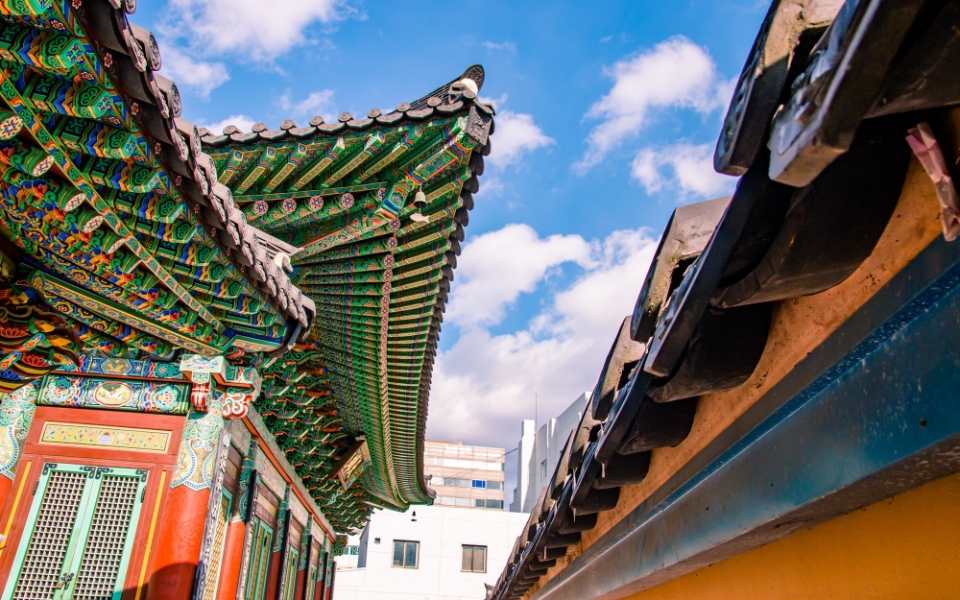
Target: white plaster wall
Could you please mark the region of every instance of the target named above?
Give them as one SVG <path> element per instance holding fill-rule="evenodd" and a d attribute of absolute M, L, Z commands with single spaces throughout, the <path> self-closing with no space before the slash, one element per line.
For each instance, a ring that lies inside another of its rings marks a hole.
<path fill-rule="evenodd" d="M 339 562 L 345 557 L 339 557 L 335 583 L 335 599 L 340 600 L 384 600 L 388 599 L 433 600 L 482 600 L 485 596 L 484 583 L 494 584 L 506 563 L 507 557 L 528 516 L 522 513 L 435 506 L 419 506 L 402 513 L 380 511 L 373 515 L 369 524 L 366 568 L 346 567 Z M 417 569 L 396 568 L 392 566 L 394 540 L 420 541 L 419 565 Z M 487 573 L 465 573 L 461 571 L 463 544 L 487 546 Z M 416 511 L 416 522 L 411 521 Z M 357 561 L 344 561 L 353 565 Z"/>
<path fill-rule="evenodd" d="M 528 419 L 521 422 L 521 437 L 518 443 L 516 483 L 509 506 L 510 512 L 522 512 L 523 506 L 531 479 L 530 462 L 533 455 L 536 435 L 534 421 Z"/>

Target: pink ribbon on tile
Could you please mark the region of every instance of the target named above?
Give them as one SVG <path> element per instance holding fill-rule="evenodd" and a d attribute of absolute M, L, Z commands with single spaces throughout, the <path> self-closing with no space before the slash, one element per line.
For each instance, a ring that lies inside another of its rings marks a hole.
<path fill-rule="evenodd" d="M 960 198 L 949 172 L 943 153 L 929 124 L 924 121 L 908 131 L 907 142 L 934 184 L 941 208 L 941 220 L 945 239 L 949 242 L 955 240 L 960 234 Z"/>

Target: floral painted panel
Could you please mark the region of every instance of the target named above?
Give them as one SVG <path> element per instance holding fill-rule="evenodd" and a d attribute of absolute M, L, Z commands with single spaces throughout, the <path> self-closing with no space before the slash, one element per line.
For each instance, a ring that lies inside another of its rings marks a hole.
<path fill-rule="evenodd" d="M 44 381 L 36 404 L 43 406 L 73 407 L 80 408 L 95 408 L 166 414 L 186 414 L 190 406 L 189 401 L 190 389 L 188 384 L 130 380 L 115 380 L 96 378 L 88 378 L 60 374 L 48 376 Z"/>
<path fill-rule="evenodd" d="M 164 430 L 141 429 L 53 422 L 44 423 L 39 443 L 52 444 L 104 447 L 118 449 L 164 453 L 168 451 L 172 432 Z"/>
<path fill-rule="evenodd" d="M 145 360 L 136 360 L 124 358 L 81 356 L 81 366 L 79 370 L 87 374 L 98 375 L 137 377 L 165 379 L 185 379 L 177 363 Z"/>

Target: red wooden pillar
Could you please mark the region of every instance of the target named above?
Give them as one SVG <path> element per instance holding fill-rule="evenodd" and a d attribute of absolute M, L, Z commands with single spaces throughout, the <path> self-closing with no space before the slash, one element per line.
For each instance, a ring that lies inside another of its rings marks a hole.
<path fill-rule="evenodd" d="M 171 489 L 158 525 L 157 551 L 146 599 L 155 600 L 186 599 L 190 597 L 201 548 L 214 474 L 208 469 L 203 469 L 205 464 L 213 464 L 213 460 L 206 460 L 217 451 L 219 437 L 225 426 L 219 409 L 204 413 L 192 411 L 188 416 L 178 452 L 177 466 L 171 482 Z"/>
<path fill-rule="evenodd" d="M 37 391 L 33 384 L 28 384 L 5 396 L 0 404 L 0 462 L 0 510 L 1 514 L 10 495 L 23 451 L 24 443 L 36 410 L 35 402 Z"/>
<path fill-rule="evenodd" d="M 220 580 L 217 596 L 217 600 L 235 600 L 239 587 L 246 550 L 246 534 L 250 511 L 254 510 L 252 494 L 255 474 L 254 469 L 254 454 L 257 450 L 257 442 L 254 441 L 242 461 L 239 482 L 238 501 L 234 503 L 235 508 L 228 528 Z"/>
<path fill-rule="evenodd" d="M 305 569 L 301 569 L 296 572 L 296 579 L 294 597 L 297 598 L 303 598 L 305 591 L 306 584 L 307 570 Z"/>
<path fill-rule="evenodd" d="M 246 524 L 242 519 L 230 522 L 228 530 L 221 573 L 220 585 L 217 596 L 218 600 L 232 600 L 236 598 L 245 544 Z"/>

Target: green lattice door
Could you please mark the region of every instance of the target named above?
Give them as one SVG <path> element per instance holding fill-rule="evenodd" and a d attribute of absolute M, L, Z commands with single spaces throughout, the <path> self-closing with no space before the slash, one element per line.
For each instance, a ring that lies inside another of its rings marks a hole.
<path fill-rule="evenodd" d="M 2 600 L 118 600 L 121 594 L 139 517 L 147 475 L 146 470 L 46 463 L 42 471 L 14 563 L 15 576 L 9 579 Z"/>
<path fill-rule="evenodd" d="M 253 517 L 250 523 L 254 528 L 250 554 L 246 588 L 246 600 L 260 600 L 264 597 L 272 545 L 273 531 L 264 521 L 257 517 Z"/>

